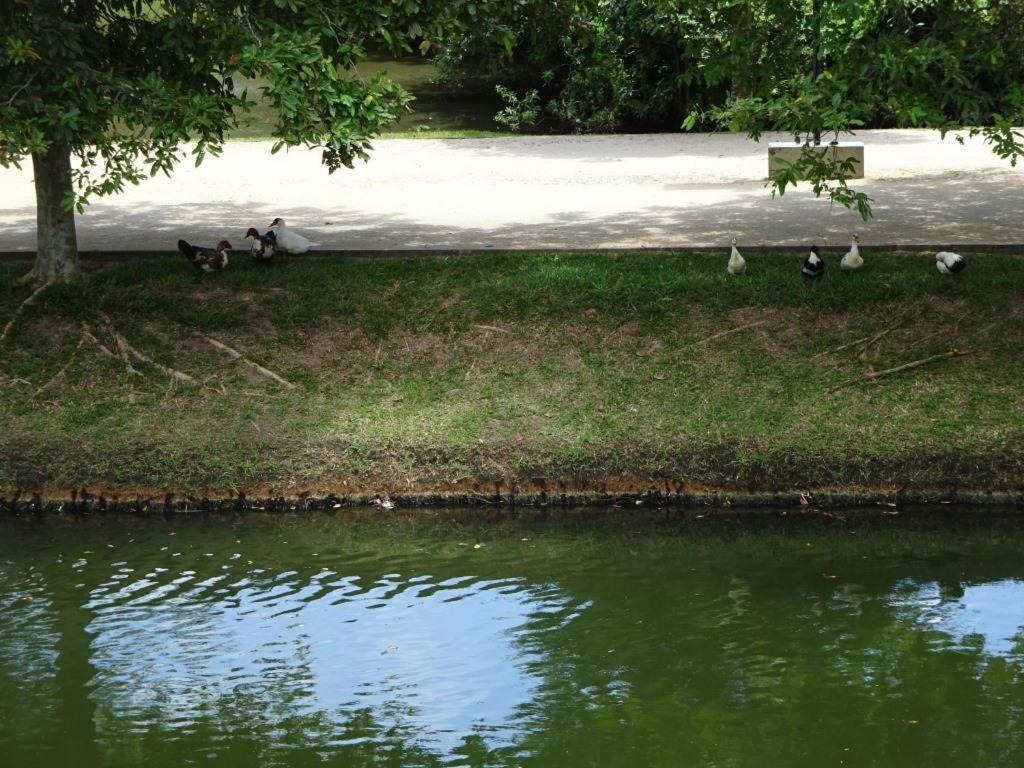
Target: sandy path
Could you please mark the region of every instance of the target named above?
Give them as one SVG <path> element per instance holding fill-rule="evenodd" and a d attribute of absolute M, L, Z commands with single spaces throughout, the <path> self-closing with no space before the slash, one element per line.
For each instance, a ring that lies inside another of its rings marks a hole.
<path fill-rule="evenodd" d="M 651 135 L 378 141 L 370 163 L 328 176 L 316 152 L 294 151 L 271 156 L 267 142 L 237 142 L 198 169 L 186 162 L 172 178 L 158 177 L 113 198 L 96 200 L 79 222 L 79 244 L 84 250 L 172 250 L 178 237 L 209 244 L 225 236 L 240 248 L 248 225 L 265 226 L 276 215 L 330 249 L 655 247 L 723 245 L 736 233 L 742 243 L 756 245 L 846 242 L 852 229 L 860 230 L 864 244 L 1019 243 L 1024 215 L 1024 168 L 1010 168 L 977 139 L 962 146 L 931 131 L 861 131 L 857 138 L 865 142 L 867 177 L 858 185 L 875 199 L 875 219 L 864 225 L 855 213 L 816 200 L 805 187 L 773 200 L 764 186 L 768 135 L 758 144 L 734 135 Z M 26 171 L 0 171 L 1 251 L 32 250 L 35 245 L 34 196 L 30 167 Z"/>

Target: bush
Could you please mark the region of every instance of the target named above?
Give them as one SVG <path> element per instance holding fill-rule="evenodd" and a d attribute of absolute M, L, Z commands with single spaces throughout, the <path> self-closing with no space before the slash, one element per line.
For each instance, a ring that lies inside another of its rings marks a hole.
<path fill-rule="evenodd" d="M 505 102 L 505 106 L 495 115 L 495 122 L 503 128 L 515 133 L 529 133 L 535 129 L 540 119 L 542 111 L 539 92 L 535 89 L 527 90 L 521 98 L 511 89 L 500 84 L 496 86 L 497 95 Z"/>

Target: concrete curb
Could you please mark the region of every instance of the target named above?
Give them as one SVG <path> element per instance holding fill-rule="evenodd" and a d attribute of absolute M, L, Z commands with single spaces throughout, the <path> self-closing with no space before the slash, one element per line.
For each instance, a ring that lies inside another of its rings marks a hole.
<path fill-rule="evenodd" d="M 727 246 L 698 246 L 694 247 L 677 247 L 580 248 L 474 249 L 390 249 L 368 250 L 321 250 L 293 258 L 303 260 L 359 259 L 400 259 L 458 257 L 478 257 L 498 255 L 551 254 L 596 255 L 656 254 L 675 255 L 718 253 L 727 253 Z M 940 250 L 953 250 L 965 253 L 1024 254 L 1024 243 L 1016 244 L 950 244 L 910 245 L 890 244 L 861 246 L 861 251 L 866 254 L 880 253 L 919 254 L 933 253 Z M 80 251 L 80 258 L 86 262 L 124 262 L 181 258 L 177 250 L 149 251 Z M 743 253 L 757 254 L 776 253 L 797 255 L 805 253 L 806 246 L 771 245 L 767 246 L 741 246 Z M 33 260 L 36 253 L 29 251 L 0 251 L 0 262 L 21 262 Z M 822 252 L 840 254 L 848 250 L 849 245 L 821 247 Z M 246 254 L 247 250 L 236 250 L 234 254 Z"/>

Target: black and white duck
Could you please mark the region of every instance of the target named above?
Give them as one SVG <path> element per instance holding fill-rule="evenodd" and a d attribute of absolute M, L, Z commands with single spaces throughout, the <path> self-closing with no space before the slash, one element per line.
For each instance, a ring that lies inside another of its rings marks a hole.
<path fill-rule="evenodd" d="M 246 234 L 246 238 L 251 240 L 250 255 L 253 260 L 259 262 L 265 262 L 270 260 L 274 256 L 277 244 L 276 233 L 272 230 L 261 236 L 256 228 L 250 227 Z"/>
<path fill-rule="evenodd" d="M 816 245 L 812 245 L 808 256 L 803 263 L 801 273 L 805 280 L 811 280 L 819 278 L 824 274 L 826 264 L 821 257 L 818 247 Z"/>
<path fill-rule="evenodd" d="M 961 255 L 953 252 L 944 251 L 936 252 L 936 268 L 942 274 L 958 274 L 965 268 L 966 264 L 965 258 Z"/>

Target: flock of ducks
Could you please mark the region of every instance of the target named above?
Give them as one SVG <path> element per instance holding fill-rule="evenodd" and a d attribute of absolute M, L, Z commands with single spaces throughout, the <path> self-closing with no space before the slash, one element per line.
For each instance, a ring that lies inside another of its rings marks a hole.
<path fill-rule="evenodd" d="M 292 255 L 306 254 L 311 248 L 321 245 L 310 240 L 287 227 L 283 219 L 275 218 L 266 233 L 262 235 L 252 226 L 247 230 L 245 238 L 251 240 L 250 255 L 255 262 L 268 262 L 278 253 Z M 214 248 L 193 245 L 184 240 L 179 240 L 177 244 L 179 251 L 201 272 L 213 272 L 223 270 L 228 265 L 229 257 L 232 247 L 228 241 L 221 239 Z"/>
<path fill-rule="evenodd" d="M 255 262 L 268 262 L 278 253 L 296 255 L 307 253 L 310 249 L 319 245 L 287 227 L 283 219 L 275 218 L 266 233 L 261 235 L 256 228 L 250 227 L 244 236 L 251 241 L 250 256 Z M 193 245 L 184 240 L 178 240 L 178 250 L 201 272 L 211 272 L 223 270 L 227 266 L 232 245 L 223 239 L 213 248 Z M 809 254 L 802 264 L 801 275 L 807 282 L 821 277 L 825 272 L 826 264 L 817 246 L 812 244 Z M 936 268 L 943 275 L 957 274 L 965 269 L 966 263 L 962 255 L 947 251 L 936 252 Z M 854 233 L 850 249 L 841 259 L 839 265 L 843 271 L 854 271 L 863 267 L 865 262 L 859 251 L 859 236 Z M 727 268 L 729 274 L 738 276 L 746 273 L 747 264 L 737 247 L 737 238 L 733 238 Z"/>
<path fill-rule="evenodd" d="M 802 264 L 801 276 L 808 281 L 821 277 L 825 273 L 826 265 L 817 246 L 812 244 L 809 254 Z M 947 251 L 936 252 L 936 268 L 942 274 L 957 274 L 965 269 L 966 261 L 962 255 Z M 839 267 L 844 271 L 854 271 L 863 267 L 865 262 L 859 251 L 859 236 L 854 233 L 850 250 L 841 258 Z M 727 265 L 727 272 L 732 275 L 744 275 L 748 264 L 737 248 L 737 239 L 733 238 L 730 256 Z"/>

